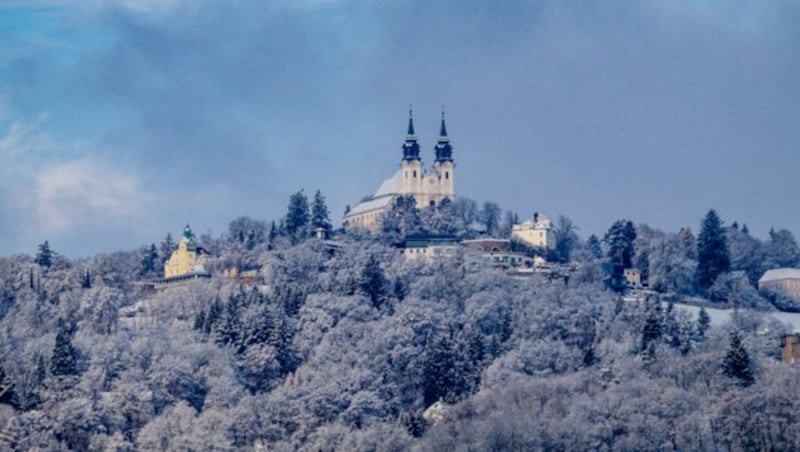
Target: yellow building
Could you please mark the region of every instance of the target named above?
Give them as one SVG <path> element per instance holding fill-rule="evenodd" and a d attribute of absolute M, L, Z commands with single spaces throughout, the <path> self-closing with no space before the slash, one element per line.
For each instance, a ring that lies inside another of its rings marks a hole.
<path fill-rule="evenodd" d="M 796 333 L 791 335 L 784 335 L 781 339 L 781 346 L 782 361 L 787 364 L 791 364 L 800 363 L 800 333 Z"/>
<path fill-rule="evenodd" d="M 164 278 L 166 279 L 193 274 L 207 274 L 204 266 L 207 260 L 207 256 L 204 249 L 198 246 L 189 225 L 187 224 L 177 248 L 173 251 L 171 256 L 165 264 L 164 271 Z"/>
<path fill-rule="evenodd" d="M 550 220 L 546 215 L 535 213 L 533 219 L 527 220 L 521 224 L 513 225 L 512 230 L 512 239 L 520 241 L 532 246 L 544 249 L 554 249 L 556 243 L 554 234 L 552 231 Z"/>
<path fill-rule="evenodd" d="M 374 232 L 379 229 L 384 214 L 390 210 L 398 196 L 413 196 L 419 209 L 437 205 L 445 199 L 454 200 L 454 164 L 452 156 L 452 150 L 445 126 L 444 113 L 442 113 L 440 130 L 435 149 L 435 159 L 432 169 L 425 170 L 420 155 L 420 149 L 414 129 L 413 118 L 409 117 L 408 133 L 403 148 L 403 156 L 398 171 L 390 178 L 383 182 L 375 194 L 363 200 L 346 213 L 343 219 L 343 227 L 360 227 Z"/>

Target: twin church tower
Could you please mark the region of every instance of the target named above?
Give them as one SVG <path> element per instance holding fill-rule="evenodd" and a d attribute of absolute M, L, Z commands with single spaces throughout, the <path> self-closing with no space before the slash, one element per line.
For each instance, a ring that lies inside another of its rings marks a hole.
<path fill-rule="evenodd" d="M 420 147 L 415 132 L 412 113 L 410 110 L 407 135 L 402 146 L 403 155 L 399 170 L 390 178 L 383 182 L 375 194 L 359 203 L 347 212 L 343 219 L 343 227 L 361 227 L 374 231 L 379 228 L 381 219 L 384 213 L 391 209 L 394 201 L 398 196 L 413 195 L 418 209 L 436 205 L 446 198 L 451 200 L 455 198 L 454 187 L 454 163 L 452 155 L 452 149 L 446 128 L 444 112 L 442 114 L 440 129 L 435 148 L 435 160 L 431 169 L 425 169 L 420 156 Z"/>

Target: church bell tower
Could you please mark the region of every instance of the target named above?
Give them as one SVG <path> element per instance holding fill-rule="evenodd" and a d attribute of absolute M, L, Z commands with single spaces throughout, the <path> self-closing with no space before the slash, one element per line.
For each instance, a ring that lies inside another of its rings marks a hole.
<path fill-rule="evenodd" d="M 401 166 L 403 173 L 403 194 L 413 194 L 422 192 L 423 172 L 423 167 L 420 155 L 420 148 L 415 133 L 413 121 L 413 110 L 409 108 L 409 118 L 407 134 L 405 141 L 402 147 L 403 151 L 403 158 L 401 162 Z"/>
<path fill-rule="evenodd" d="M 434 148 L 435 154 L 434 170 L 438 177 L 440 191 L 445 197 L 454 198 L 454 164 L 452 156 L 452 149 L 446 128 L 444 111 L 442 109 L 440 130 L 437 142 Z"/>

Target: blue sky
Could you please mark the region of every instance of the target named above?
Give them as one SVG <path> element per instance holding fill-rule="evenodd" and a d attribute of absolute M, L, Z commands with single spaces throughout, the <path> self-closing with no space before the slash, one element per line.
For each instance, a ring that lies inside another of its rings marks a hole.
<path fill-rule="evenodd" d="M 0 255 L 35 251 L 35 245 L 48 238 L 55 249 L 73 257 L 130 248 L 159 240 L 190 222 L 196 231 L 220 234 L 237 215 L 269 220 L 284 215 L 289 196 L 298 189 L 326 194 L 334 219 L 391 175 L 399 162 L 409 104 L 413 104 L 424 159 L 431 162 L 441 104 L 445 106 L 457 167 L 456 192 L 529 215 L 536 210 L 572 218 L 584 236 L 605 231 L 615 219 L 626 218 L 671 231 L 687 225 L 696 230 L 707 209 L 716 208 L 725 221 L 745 223 L 760 237 L 772 226 L 800 233 L 800 210 L 797 206 L 800 168 L 800 7 L 796 2 L 758 1 L 625 2 L 285 1 L 222 2 L 190 1 L 0 1 Z"/>

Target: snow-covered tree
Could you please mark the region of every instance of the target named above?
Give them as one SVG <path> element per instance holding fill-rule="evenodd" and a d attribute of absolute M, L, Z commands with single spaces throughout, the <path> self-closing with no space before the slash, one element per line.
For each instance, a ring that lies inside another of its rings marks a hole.
<path fill-rule="evenodd" d="M 753 364 L 746 349 L 745 349 L 737 332 L 733 331 L 730 335 L 730 342 L 729 347 L 722 362 L 722 369 L 724 374 L 729 377 L 738 379 L 742 385 L 747 386 L 751 385 L 755 380 L 752 366 Z"/>
<path fill-rule="evenodd" d="M 705 288 L 709 288 L 717 277 L 730 269 L 730 259 L 726 235 L 721 220 L 715 211 L 710 209 L 703 221 L 697 243 L 698 255 L 697 280 L 700 287 Z"/>

